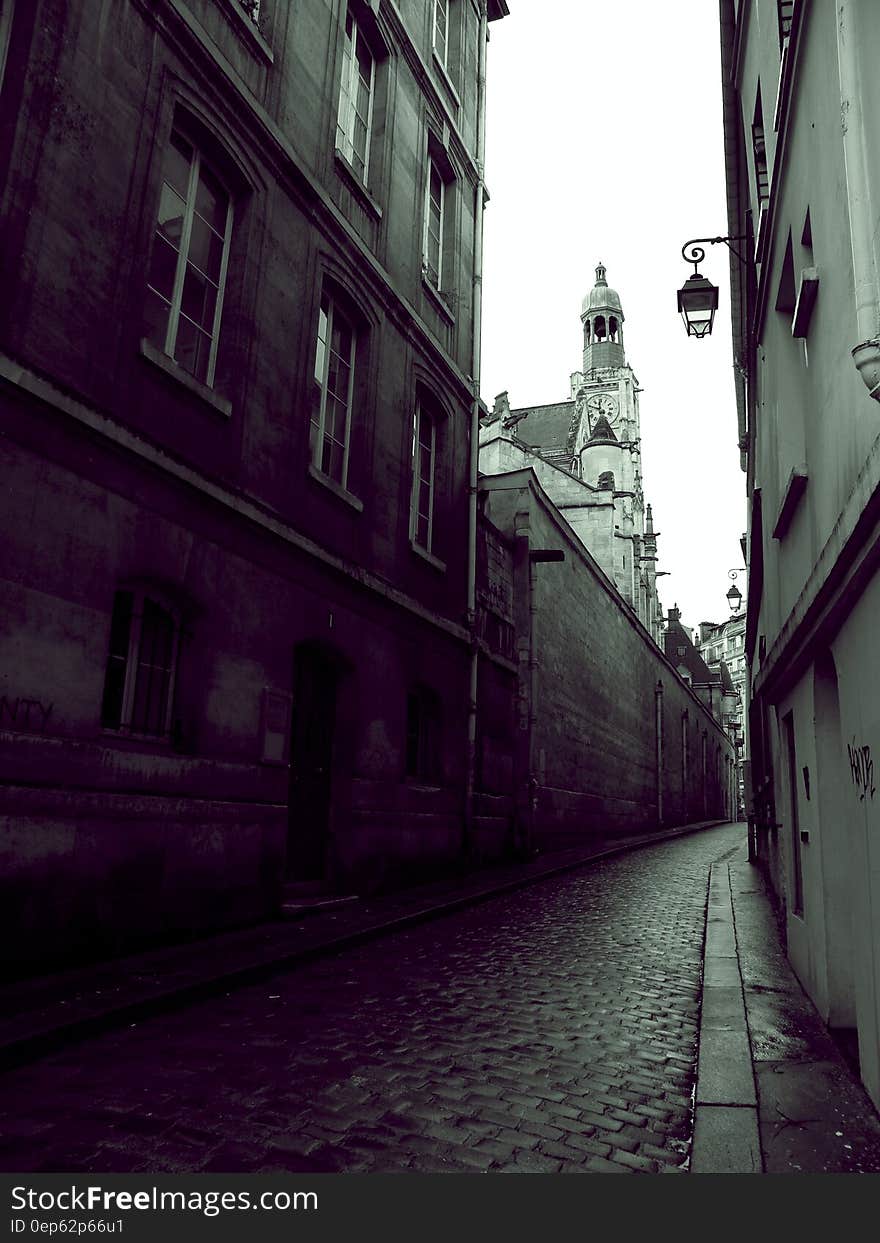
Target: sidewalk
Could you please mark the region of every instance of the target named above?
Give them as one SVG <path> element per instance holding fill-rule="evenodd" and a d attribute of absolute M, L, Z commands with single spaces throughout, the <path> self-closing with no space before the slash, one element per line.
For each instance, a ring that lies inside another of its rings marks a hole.
<path fill-rule="evenodd" d="M 394 893 L 315 909 L 296 920 L 281 920 L 14 983 L 0 988 L 0 1068 L 32 1060 L 75 1039 L 256 980 L 278 970 L 458 908 L 464 907 L 590 862 L 726 822 L 713 820 L 644 835 L 598 838 L 582 848 L 538 856 L 527 862 L 506 863 Z"/>
<path fill-rule="evenodd" d="M 766 883 L 759 869 L 742 859 L 713 865 L 709 882 L 694 1136 L 690 1170 L 694 1173 L 880 1173 L 880 1120 L 856 1076 L 844 1060 L 785 957 Z"/>

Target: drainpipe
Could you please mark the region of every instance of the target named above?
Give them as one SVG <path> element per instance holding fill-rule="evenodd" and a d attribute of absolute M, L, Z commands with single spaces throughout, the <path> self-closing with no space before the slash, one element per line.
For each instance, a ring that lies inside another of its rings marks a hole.
<path fill-rule="evenodd" d="M 473 851 L 474 798 L 478 696 L 479 653 L 476 628 L 476 567 L 481 345 L 483 239 L 483 224 L 485 185 L 484 174 L 486 109 L 486 79 L 488 28 L 488 0 L 480 0 L 478 56 L 476 151 L 477 184 L 475 190 L 474 225 L 474 254 L 472 300 L 472 339 L 471 372 L 473 397 L 470 422 L 467 593 L 467 622 L 470 633 L 470 663 L 468 705 L 465 804 L 464 808 L 462 854 L 466 860 Z"/>
<path fill-rule="evenodd" d="M 878 276 L 873 244 L 873 219 L 868 157 L 868 138 L 865 125 L 859 54 L 859 0 L 838 0 L 836 7 L 841 118 L 849 215 L 856 317 L 860 343 L 852 349 L 853 360 L 872 398 L 880 402 L 880 301 L 877 284 Z"/>

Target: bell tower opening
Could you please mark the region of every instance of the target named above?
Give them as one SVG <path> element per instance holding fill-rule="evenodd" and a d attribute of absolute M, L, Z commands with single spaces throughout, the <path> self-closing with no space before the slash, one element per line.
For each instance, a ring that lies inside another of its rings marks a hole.
<path fill-rule="evenodd" d="M 596 280 L 593 288 L 584 300 L 581 316 L 584 327 L 583 368 L 585 373 L 600 368 L 624 366 L 623 329 L 624 318 L 619 293 L 608 286 L 605 266 L 600 262 L 596 268 Z"/>

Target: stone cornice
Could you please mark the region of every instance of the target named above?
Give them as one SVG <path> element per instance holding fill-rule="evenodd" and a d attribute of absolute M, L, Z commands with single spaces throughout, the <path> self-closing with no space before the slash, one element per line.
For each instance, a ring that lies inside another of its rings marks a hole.
<path fill-rule="evenodd" d="M 254 497 L 235 491 L 203 474 L 104 414 L 58 388 L 48 380 L 0 352 L 0 379 L 32 399 L 36 399 L 103 440 L 200 495 L 205 501 L 215 504 L 240 520 L 323 564 L 327 568 L 460 641 L 470 643 L 470 637 L 466 628 L 430 610 L 377 575 L 328 551 L 300 532 Z"/>

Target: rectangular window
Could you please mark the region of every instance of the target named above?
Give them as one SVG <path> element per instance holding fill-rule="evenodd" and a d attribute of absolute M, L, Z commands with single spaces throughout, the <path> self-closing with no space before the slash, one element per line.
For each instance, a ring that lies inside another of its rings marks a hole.
<path fill-rule="evenodd" d="M 409 694 L 407 700 L 406 756 L 406 776 L 422 781 L 431 782 L 439 781 L 441 772 L 440 751 L 440 741 L 441 733 L 439 700 L 435 694 L 426 688 L 419 688 Z"/>
<path fill-rule="evenodd" d="M 436 462 L 436 426 L 433 416 L 420 403 L 416 408 L 413 432 L 413 488 L 411 506 L 411 539 L 428 552 L 432 551 L 435 470 Z"/>
<path fill-rule="evenodd" d="M 134 734 L 163 737 L 170 733 L 173 692 L 179 635 L 179 621 L 174 612 L 141 591 L 123 590 L 115 594 L 101 716 L 102 725 L 106 728 Z"/>
<path fill-rule="evenodd" d="M 425 205 L 423 256 L 426 275 L 438 290 L 441 286 L 443 256 L 443 241 L 445 185 L 435 161 L 429 157 Z"/>
<path fill-rule="evenodd" d="M 433 51 L 445 69 L 447 65 L 449 34 L 449 0 L 434 0 L 433 27 Z"/>
<path fill-rule="evenodd" d="M 326 292 L 321 298 L 318 325 L 310 426 L 310 449 L 313 466 L 344 487 L 347 483 L 354 374 L 356 335 L 352 322 Z"/>
<path fill-rule="evenodd" d="M 758 211 L 769 202 L 769 176 L 760 87 L 757 93 L 752 129 L 753 157 Z"/>
<path fill-rule="evenodd" d="M 777 0 L 779 35 L 780 47 L 782 44 L 783 40 L 789 37 L 791 29 L 795 0 Z"/>
<path fill-rule="evenodd" d="M 375 68 L 374 58 L 354 17 L 349 13 L 346 21 L 337 127 L 337 146 L 365 183 L 367 179 L 374 90 Z"/>
<path fill-rule="evenodd" d="M 165 157 L 157 223 L 149 272 L 146 337 L 204 384 L 213 384 L 232 221 L 232 204 L 229 196 L 196 147 L 177 130 L 172 135 Z"/>
<path fill-rule="evenodd" d="M 12 18 L 15 0 L 0 0 L 0 88 L 1 90 L 3 81 L 11 33 Z"/>

